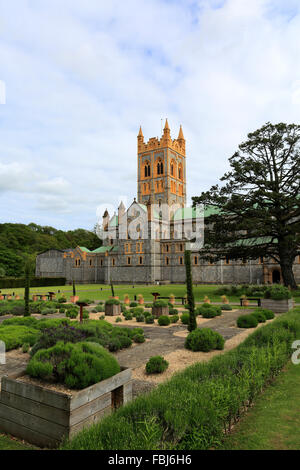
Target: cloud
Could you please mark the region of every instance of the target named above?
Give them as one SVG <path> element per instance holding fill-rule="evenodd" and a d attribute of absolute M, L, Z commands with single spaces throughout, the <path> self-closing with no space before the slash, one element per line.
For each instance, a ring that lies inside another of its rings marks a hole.
<path fill-rule="evenodd" d="M 103 203 L 117 206 L 121 194 L 131 200 L 136 194 L 136 136 L 141 123 L 146 139 L 161 134 L 161 118 L 168 117 L 173 139 L 177 134 L 181 123 L 187 140 L 187 180 L 189 197 L 209 188 L 228 169 L 228 159 L 248 133 L 268 121 L 299 122 L 300 80 L 299 48 L 300 6 L 296 0 L 149 0 L 108 1 L 52 0 L 25 2 L 1 2 L 1 79 L 6 85 L 6 104 L 0 107 L 0 205 L 2 221 L 19 219 L 68 228 L 79 226 L 92 228 L 96 220 L 96 208 Z"/>

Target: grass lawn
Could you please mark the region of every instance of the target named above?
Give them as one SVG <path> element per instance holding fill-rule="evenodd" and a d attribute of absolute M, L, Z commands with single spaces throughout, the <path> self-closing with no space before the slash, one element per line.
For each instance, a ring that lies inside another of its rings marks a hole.
<path fill-rule="evenodd" d="M 0 450 L 32 450 L 36 449 L 35 447 L 28 445 L 30 444 L 25 444 L 21 441 L 15 439 L 10 436 L 2 434 L 0 434 Z"/>
<path fill-rule="evenodd" d="M 186 295 L 186 284 L 177 285 L 174 284 L 170 285 L 159 286 L 133 285 L 118 285 L 114 286 L 115 295 L 120 297 L 122 301 L 125 294 L 128 294 L 133 301 L 135 295 L 142 294 L 146 302 L 152 302 L 153 299 L 152 292 L 159 292 L 161 296 L 169 296 L 171 293 L 178 297 Z M 111 294 L 111 290 L 110 286 L 102 284 L 91 284 L 79 285 L 76 285 L 76 293 L 79 295 L 81 299 L 88 298 L 92 300 L 106 300 Z M 213 293 L 221 286 L 217 285 L 201 285 L 197 286 L 194 286 L 194 293 L 196 301 L 201 302 L 206 295 L 214 302 L 221 302 L 221 296 Z M 67 286 L 47 287 L 34 287 L 30 289 L 31 295 L 37 293 L 47 293 L 50 291 L 63 293 L 68 297 L 72 295 L 72 286 L 66 285 Z M 11 288 L 7 289 L 1 289 L 2 293 L 12 293 L 19 294 L 23 298 L 24 292 L 24 288 Z M 239 297 L 229 297 L 231 302 L 239 302 Z M 182 301 L 178 300 L 178 304 Z"/>
<path fill-rule="evenodd" d="M 300 365 L 294 365 L 290 362 L 283 373 L 275 380 L 257 400 L 255 404 L 241 420 L 234 430 L 226 439 L 222 449 L 231 450 L 300 450 Z"/>

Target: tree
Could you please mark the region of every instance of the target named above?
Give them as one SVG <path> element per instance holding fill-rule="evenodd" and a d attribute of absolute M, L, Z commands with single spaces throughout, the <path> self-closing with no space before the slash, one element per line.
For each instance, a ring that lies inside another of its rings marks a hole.
<path fill-rule="evenodd" d="M 28 260 L 25 265 L 25 290 L 24 294 L 25 308 L 24 316 L 30 316 L 29 300 L 30 284 L 31 268 L 32 270 L 31 264 Z"/>
<path fill-rule="evenodd" d="M 187 296 L 187 300 L 189 307 L 189 316 L 188 329 L 190 332 L 196 329 L 197 327 L 196 317 L 195 312 L 195 304 L 193 290 L 192 278 L 191 265 L 191 251 L 186 249 L 185 254 L 185 258 L 186 276 Z"/>
<path fill-rule="evenodd" d="M 261 257 L 273 258 L 280 265 L 285 286 L 295 289 L 297 288 L 293 272 L 293 266 L 296 256 L 300 254 L 300 200 L 299 196 L 300 182 L 299 170 L 300 166 L 300 126 L 293 124 L 288 125 L 283 123 L 274 125 L 267 123 L 263 127 L 248 135 L 248 140 L 241 144 L 238 151 L 229 159 L 231 170 L 220 179 L 225 184 L 221 187 L 215 185 L 207 192 L 203 192 L 200 197 L 193 197 L 193 205 L 201 203 L 210 208 L 211 215 L 206 219 L 205 236 L 205 244 L 207 252 L 202 256 L 213 261 L 228 257 L 235 259 L 243 258 L 254 259 Z"/>

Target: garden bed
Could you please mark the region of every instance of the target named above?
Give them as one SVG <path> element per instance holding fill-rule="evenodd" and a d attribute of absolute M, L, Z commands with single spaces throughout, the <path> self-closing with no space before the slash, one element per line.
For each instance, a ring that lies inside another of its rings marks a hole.
<path fill-rule="evenodd" d="M 31 379 L 24 375 L 24 371 L 16 376 L 2 377 L 0 399 L 0 431 L 16 436 L 40 447 L 53 448 L 58 447 L 64 438 L 73 436 L 82 429 L 99 421 L 114 410 L 132 399 L 132 391 L 131 368 L 122 368 L 121 372 L 108 379 L 104 380 L 82 390 L 71 390 L 61 385 L 49 385 L 38 380 Z"/>

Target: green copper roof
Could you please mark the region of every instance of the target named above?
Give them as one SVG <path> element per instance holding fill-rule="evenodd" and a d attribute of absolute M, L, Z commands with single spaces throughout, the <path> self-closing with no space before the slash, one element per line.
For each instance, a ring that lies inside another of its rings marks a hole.
<path fill-rule="evenodd" d="M 118 216 L 116 215 L 114 215 L 110 221 L 109 223 L 109 227 L 114 227 L 118 225 Z"/>
<path fill-rule="evenodd" d="M 93 251 L 92 253 L 104 253 L 111 250 L 112 248 L 112 246 L 102 246 L 94 250 Z"/>
<path fill-rule="evenodd" d="M 90 252 L 90 250 L 89 249 L 85 247 L 79 246 L 80 249 L 84 252 Z"/>

